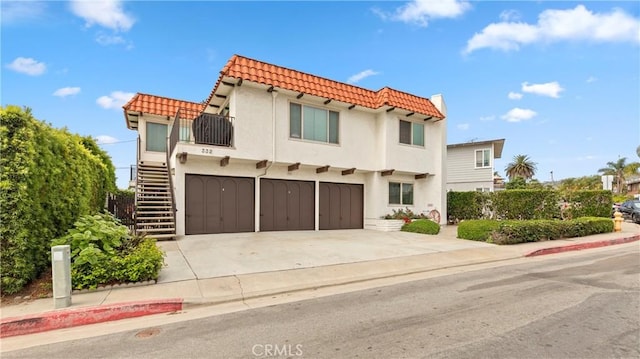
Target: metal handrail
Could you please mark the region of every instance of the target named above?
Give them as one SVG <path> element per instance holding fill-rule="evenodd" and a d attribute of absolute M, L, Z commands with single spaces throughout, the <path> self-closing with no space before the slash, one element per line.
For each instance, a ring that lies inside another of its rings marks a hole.
<path fill-rule="evenodd" d="M 169 188 L 171 196 L 171 208 L 173 216 L 174 226 L 174 231 L 175 233 L 176 213 L 177 211 L 175 199 L 175 193 L 174 188 L 171 171 L 171 165 L 170 158 L 172 151 L 166 151 L 166 163 L 167 173 L 169 181 Z M 171 147 L 171 143 L 172 139 L 170 135 L 167 139 L 168 147 Z M 174 129 L 172 128 L 172 134 Z"/>

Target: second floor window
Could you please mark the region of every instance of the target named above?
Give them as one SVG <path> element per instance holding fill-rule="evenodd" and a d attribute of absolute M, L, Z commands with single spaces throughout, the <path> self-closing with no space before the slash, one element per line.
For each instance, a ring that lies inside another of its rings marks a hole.
<path fill-rule="evenodd" d="M 150 122 L 146 122 L 146 151 L 165 152 L 167 147 L 167 136 L 168 130 L 166 124 L 162 124 Z"/>
<path fill-rule="evenodd" d="M 399 143 L 406 144 L 418 146 L 424 146 L 424 125 L 420 123 L 416 123 L 407 121 L 399 120 Z"/>
<path fill-rule="evenodd" d="M 475 153 L 475 167 L 478 168 L 484 168 L 491 167 L 491 153 L 490 149 L 484 149 L 482 150 L 476 150 Z"/>
<path fill-rule="evenodd" d="M 290 103 L 290 137 L 314 141 L 324 142 L 338 144 L 339 142 L 339 113 L 337 112 L 300 104 Z"/>

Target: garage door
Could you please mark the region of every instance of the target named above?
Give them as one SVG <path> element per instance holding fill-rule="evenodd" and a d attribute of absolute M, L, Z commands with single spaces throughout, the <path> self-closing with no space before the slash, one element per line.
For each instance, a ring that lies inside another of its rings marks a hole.
<path fill-rule="evenodd" d="M 308 181 L 300 181 L 265 179 L 261 179 L 260 186 L 260 231 L 269 231 L 306 230 L 315 230 L 315 183 Z"/>
<path fill-rule="evenodd" d="M 254 190 L 254 178 L 231 177 L 196 175 L 186 174 L 185 220 L 185 234 L 208 234 L 221 233 L 250 232 L 254 231 Z"/>
<path fill-rule="evenodd" d="M 363 185 L 359 184 L 346 184 L 321 182 L 319 188 L 319 193 L 320 197 L 319 204 L 319 229 L 359 229 L 363 228 Z"/>

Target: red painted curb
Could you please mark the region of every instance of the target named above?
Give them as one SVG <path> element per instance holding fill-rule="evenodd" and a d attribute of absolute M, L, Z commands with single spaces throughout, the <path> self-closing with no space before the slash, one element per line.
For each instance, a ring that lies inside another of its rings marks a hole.
<path fill-rule="evenodd" d="M 640 240 L 640 235 L 637 235 L 629 237 L 593 242 L 589 242 L 571 245 L 556 247 L 546 248 L 537 250 L 532 252 L 525 255 L 525 257 L 529 257 L 543 255 L 552 254 L 570 251 L 601 247 L 613 245 L 620 244 L 628 243 Z"/>
<path fill-rule="evenodd" d="M 109 305 L 70 309 L 65 309 L 18 317 L 3 318 L 0 324 L 0 338 L 29 334 L 65 328 L 123 319 L 170 312 L 181 311 L 183 306 L 183 299 L 179 298 L 172 299 L 141 301 L 134 302 L 118 303 Z"/>

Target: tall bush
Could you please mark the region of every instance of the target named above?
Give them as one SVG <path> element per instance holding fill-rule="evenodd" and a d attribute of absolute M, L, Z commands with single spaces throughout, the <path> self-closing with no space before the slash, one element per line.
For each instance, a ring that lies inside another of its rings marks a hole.
<path fill-rule="evenodd" d="M 447 211 L 450 222 L 456 223 L 462 220 L 471 219 L 478 219 L 483 217 L 483 209 L 487 206 L 488 194 L 486 193 L 476 191 L 460 192 L 451 191 L 447 193 Z"/>
<path fill-rule="evenodd" d="M 104 207 L 106 192 L 115 189 L 115 169 L 108 155 L 90 138 L 69 133 L 66 129 L 56 129 L 33 118 L 30 109 L 9 106 L 0 109 L 0 224 L 0 261 L 2 293 L 14 293 L 34 279 L 50 264 L 50 241 L 66 232 L 80 215 L 98 212 Z"/>
<path fill-rule="evenodd" d="M 565 192 L 564 195 L 566 201 L 571 204 L 567 209 L 570 215 L 570 218 L 587 217 L 610 217 L 613 200 L 612 192 L 608 190 L 592 190 L 588 191 L 577 191 Z"/>
<path fill-rule="evenodd" d="M 560 215 L 560 197 L 558 191 L 548 190 L 538 190 L 521 189 L 517 190 L 512 190 L 493 192 L 491 196 L 492 208 L 497 219 L 517 219 L 521 220 L 558 218 Z"/>

